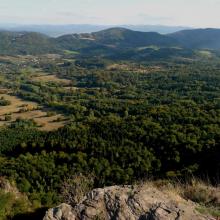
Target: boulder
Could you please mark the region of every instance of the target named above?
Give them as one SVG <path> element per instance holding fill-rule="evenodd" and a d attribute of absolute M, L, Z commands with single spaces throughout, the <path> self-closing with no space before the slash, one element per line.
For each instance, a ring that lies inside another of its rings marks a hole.
<path fill-rule="evenodd" d="M 74 207 L 66 204 L 62 204 L 55 208 L 50 209 L 46 214 L 43 220 L 92 220 L 96 219 L 116 220 L 214 220 L 212 217 L 203 215 L 196 211 L 197 205 L 190 201 L 185 200 L 175 193 L 162 191 L 152 186 L 145 185 L 141 186 L 114 186 L 101 189 L 95 189 L 88 193 L 82 201 Z"/>

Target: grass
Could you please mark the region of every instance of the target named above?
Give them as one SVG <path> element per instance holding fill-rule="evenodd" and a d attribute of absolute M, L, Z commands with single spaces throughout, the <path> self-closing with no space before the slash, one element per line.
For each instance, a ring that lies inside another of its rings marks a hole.
<path fill-rule="evenodd" d="M 194 202 L 198 203 L 202 205 L 215 207 L 219 207 L 220 209 L 220 187 L 215 187 L 210 184 L 207 181 L 207 183 L 200 180 L 193 179 L 190 183 L 184 185 L 180 185 L 181 189 L 181 196 L 186 199 L 188 199 Z"/>
<path fill-rule="evenodd" d="M 213 54 L 209 51 L 205 50 L 201 50 L 197 52 L 199 56 L 200 55 L 201 57 L 208 58 L 212 58 L 213 56 Z"/>
<path fill-rule="evenodd" d="M 220 186 L 216 187 L 212 186 L 209 182 L 204 182 L 200 180 L 193 179 L 190 183 L 183 185 L 181 185 L 181 189 L 180 193 L 183 198 L 188 199 L 199 204 L 199 207 L 196 208 L 197 211 L 203 214 L 208 214 L 214 217 L 220 217 Z"/>
<path fill-rule="evenodd" d="M 62 51 L 65 53 L 63 54 L 70 55 L 76 55 L 80 53 L 76 51 L 67 50 Z"/>
<path fill-rule="evenodd" d="M 172 191 L 179 195 L 183 198 L 187 200 L 190 200 L 201 205 L 208 206 L 219 207 L 220 209 L 220 187 L 218 186 L 213 186 L 208 182 L 203 181 L 194 178 L 189 181 L 183 183 L 180 181 L 171 181 L 167 180 L 163 181 L 158 181 L 154 182 L 154 185 L 158 188 Z"/>
<path fill-rule="evenodd" d="M 148 187 L 154 187 L 160 190 L 161 191 L 168 193 L 170 195 L 175 196 L 178 201 L 178 197 L 182 198 L 188 201 L 189 200 L 197 204 L 196 206 L 196 210 L 202 214 L 210 215 L 214 217 L 220 217 L 220 186 L 214 186 L 208 181 L 204 181 L 194 178 L 190 180 L 185 182 L 181 182 L 180 180 L 166 180 L 148 181 L 144 181 L 140 184 L 147 186 Z M 141 183 L 137 183 L 138 185 Z"/>

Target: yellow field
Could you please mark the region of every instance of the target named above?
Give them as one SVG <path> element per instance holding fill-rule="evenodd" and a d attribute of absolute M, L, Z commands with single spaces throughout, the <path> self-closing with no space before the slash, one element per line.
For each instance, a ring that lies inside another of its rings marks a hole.
<path fill-rule="evenodd" d="M 58 114 L 51 116 L 47 116 L 47 114 L 48 110 L 40 108 L 38 107 L 40 107 L 37 103 L 28 101 L 25 101 L 15 96 L 8 94 L 0 94 L 0 98 L 3 97 L 11 102 L 11 104 L 7 106 L 0 106 L 0 126 L 6 125 L 9 124 L 14 121 L 18 118 L 25 119 L 32 119 L 40 126 L 39 129 L 49 131 L 57 129 L 64 126 L 65 124 L 64 116 L 60 114 Z M 6 114 L 10 114 L 11 118 L 11 120 L 9 121 L 5 121 L 5 118 Z M 61 121 L 57 122 L 56 121 L 57 119 L 61 119 Z"/>
<path fill-rule="evenodd" d="M 71 80 L 59 78 L 55 75 L 50 74 L 44 75 L 46 74 L 36 73 L 39 75 L 32 77 L 33 82 L 34 81 L 39 82 L 53 82 L 62 84 L 64 86 L 70 85 L 71 84 Z"/>
<path fill-rule="evenodd" d="M 46 54 L 44 55 L 39 56 L 29 55 L 18 55 L 12 56 L 4 55 L 0 55 L 0 60 L 5 61 L 10 61 L 14 63 L 21 63 L 31 61 L 37 62 L 38 60 L 44 58 L 42 59 L 53 60 L 51 61 L 58 59 L 59 59 L 62 57 L 58 54 Z"/>
<path fill-rule="evenodd" d="M 135 73 L 151 73 L 156 71 L 160 71 L 163 69 L 159 66 L 151 66 L 147 67 L 143 66 L 138 66 L 130 64 L 131 65 L 125 64 L 112 64 L 106 67 L 107 70 L 116 70 L 131 71 Z"/>

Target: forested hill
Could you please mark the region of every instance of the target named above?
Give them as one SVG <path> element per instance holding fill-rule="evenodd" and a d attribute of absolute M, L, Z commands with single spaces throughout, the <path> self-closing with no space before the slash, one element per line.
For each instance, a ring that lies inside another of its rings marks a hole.
<path fill-rule="evenodd" d="M 105 45 L 110 47 L 131 48 L 149 46 L 154 45 L 164 47 L 174 46 L 178 44 L 177 43 L 176 40 L 172 39 L 171 37 L 154 32 L 145 32 L 133 31 L 128 29 L 122 28 L 112 28 L 110 29 L 109 29 L 89 34 L 71 35 L 61 36 L 63 37 L 58 38 L 58 42 L 62 44 L 64 42 L 66 42 L 71 39 L 72 39 L 72 41 L 68 42 L 73 44 L 78 40 L 82 41 L 84 40 L 88 45 L 88 41 L 91 44 L 96 44 Z"/>
<path fill-rule="evenodd" d="M 197 49 L 220 49 L 220 29 L 214 29 L 211 28 L 207 29 L 201 29 L 189 30 L 185 30 L 173 33 L 168 35 L 178 42 L 178 44 L 184 46 L 182 47 Z"/>
<path fill-rule="evenodd" d="M 112 28 L 109 29 L 89 34 L 78 34 L 66 35 L 56 38 L 52 38 L 39 33 L 29 32 L 10 32 L 0 31 L 0 54 L 14 55 L 21 54 L 33 54 L 56 53 L 62 53 L 64 50 L 77 51 L 81 53 L 85 53 L 97 50 L 99 55 L 105 54 L 111 51 L 113 54 L 116 49 L 121 51 L 130 49 L 135 50 L 142 50 L 148 48 L 178 48 L 176 47 L 187 49 L 212 49 L 220 50 L 220 29 L 202 29 L 186 30 L 167 35 L 163 35 L 155 32 L 146 32 L 134 31 L 123 28 Z"/>
<path fill-rule="evenodd" d="M 5 54 L 9 55 L 20 54 L 26 55 L 27 54 L 34 54 L 53 53 L 57 51 L 55 43 L 47 36 L 39 33 L 29 32 L 7 32 L 4 31 L 0 32 L 0 54 Z"/>
<path fill-rule="evenodd" d="M 113 28 L 89 34 L 83 34 L 65 35 L 60 37 L 55 40 L 61 45 L 67 49 L 71 48 L 76 43 L 80 42 L 83 47 L 90 46 L 95 44 L 104 45 L 115 47 L 127 48 L 146 47 L 152 46 L 163 47 L 172 47 L 176 46 L 184 48 L 193 49 L 220 49 L 220 29 L 211 29 L 213 28 L 205 29 L 201 29 L 185 30 L 177 32 L 170 34 L 164 35 L 154 32 L 147 32 L 133 31 L 128 29 L 122 28 Z"/>

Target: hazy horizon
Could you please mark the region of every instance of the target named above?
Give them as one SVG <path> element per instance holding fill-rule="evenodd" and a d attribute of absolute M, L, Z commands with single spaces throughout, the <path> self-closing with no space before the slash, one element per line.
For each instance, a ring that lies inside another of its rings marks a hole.
<path fill-rule="evenodd" d="M 127 24 L 123 25 L 109 25 L 87 24 L 67 24 L 61 25 L 51 24 L 53 25 L 47 24 L 31 24 L 27 25 L 19 24 L 1 24 L 0 22 L 0 30 L 5 31 L 9 31 L 18 32 L 22 31 L 33 32 L 38 32 L 53 37 L 58 37 L 66 34 L 70 34 L 77 33 L 75 34 L 85 33 L 89 33 L 101 31 L 106 29 L 119 27 L 129 29 L 134 31 L 149 32 L 157 32 L 161 34 L 167 34 L 187 29 L 193 29 L 190 27 L 175 26 L 153 25 L 131 25 Z"/>
<path fill-rule="evenodd" d="M 167 0 L 166 2 L 161 0 L 114 0 L 110 1 L 98 0 L 81 0 L 80 2 L 75 0 L 67 0 L 63 1 L 55 0 L 49 0 L 45 1 L 41 0 L 36 1 L 32 0 L 0 0 L 0 14 L 1 24 L 37 25 L 70 25 L 74 24 L 81 25 L 89 24 L 94 25 L 112 25 L 116 26 L 125 25 L 151 25 L 174 26 L 184 26 L 195 28 L 204 28 L 208 27 L 213 28 L 220 28 L 220 16 L 219 12 L 220 6 L 220 0 L 209 0 L 209 2 L 202 0 Z"/>

